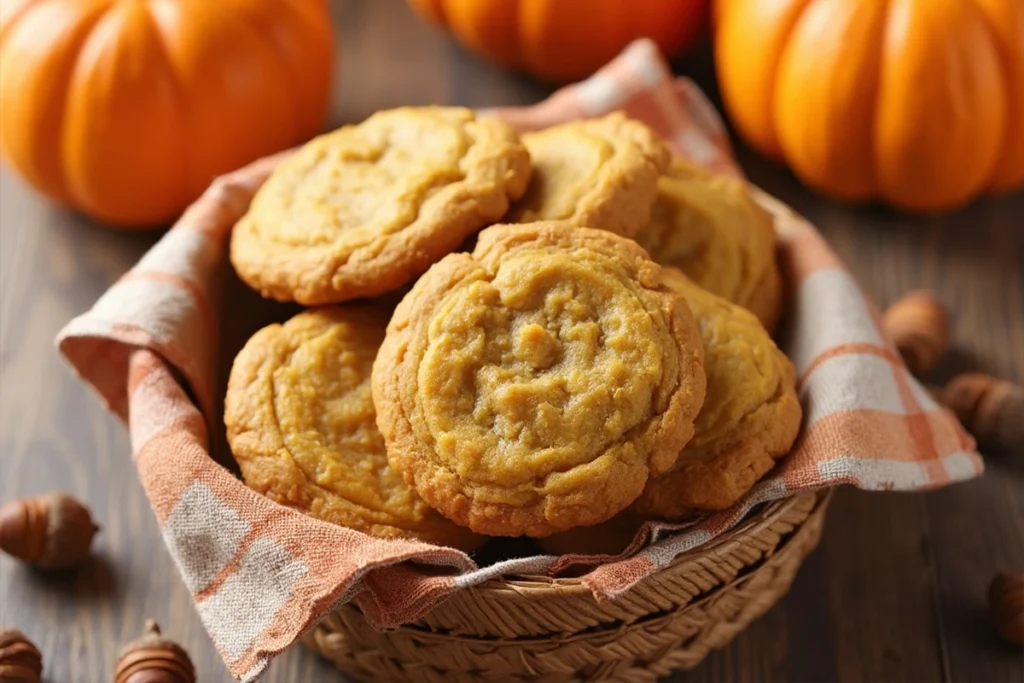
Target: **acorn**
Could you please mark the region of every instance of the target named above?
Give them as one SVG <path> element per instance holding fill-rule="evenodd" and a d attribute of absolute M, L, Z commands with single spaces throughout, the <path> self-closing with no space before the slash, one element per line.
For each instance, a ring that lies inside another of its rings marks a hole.
<path fill-rule="evenodd" d="M 159 626 L 153 619 L 146 621 L 146 633 L 140 638 L 128 644 L 119 655 L 115 668 L 114 683 L 196 683 L 196 674 L 194 666 L 187 652 L 178 644 L 162 636 Z"/>
<path fill-rule="evenodd" d="M 42 670 L 42 655 L 36 646 L 20 631 L 13 629 L 0 628 L 0 682 L 7 683 L 39 683 Z"/>
<path fill-rule="evenodd" d="M 950 321 L 946 309 L 933 292 L 926 290 L 915 290 L 898 299 L 884 312 L 883 323 L 885 331 L 896 347 L 911 373 L 917 376 L 927 374 L 948 351 L 951 334 Z"/>
<path fill-rule="evenodd" d="M 1024 646 L 1024 573 L 1018 572 L 1000 572 L 993 579 L 989 587 L 988 595 L 991 618 L 997 630 L 1004 639 L 1019 646 Z"/>
<path fill-rule="evenodd" d="M 955 376 L 944 386 L 932 390 L 936 399 L 951 410 L 966 428 L 982 443 L 1009 449 L 1024 448 L 1024 387 L 983 373 L 966 373 Z"/>
<path fill-rule="evenodd" d="M 88 509 L 80 502 L 67 494 L 48 494 L 39 497 L 16 500 L 0 508 L 0 549 L 16 558 L 43 569 L 60 569 L 78 565 L 88 556 L 91 542 L 98 528 L 94 523 Z"/>

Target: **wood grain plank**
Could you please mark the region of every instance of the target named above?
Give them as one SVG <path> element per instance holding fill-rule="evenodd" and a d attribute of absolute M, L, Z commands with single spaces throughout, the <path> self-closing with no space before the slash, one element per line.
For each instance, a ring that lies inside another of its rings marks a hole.
<path fill-rule="evenodd" d="M 347 0 L 330 5 L 342 55 L 340 59 L 341 68 L 335 83 L 330 127 L 361 121 L 377 110 L 407 105 L 445 104 L 451 100 L 447 66 L 447 39 L 441 32 L 423 23 L 402 0 Z"/>
<path fill-rule="evenodd" d="M 825 203 L 793 187 L 792 178 L 787 173 L 751 156 L 746 160 L 753 180 L 785 199 L 819 226 L 870 297 L 883 306 L 913 288 L 933 288 L 953 312 L 953 351 L 927 379 L 939 384 L 955 372 L 983 370 L 1021 383 L 1024 361 L 1024 287 L 1022 261 L 1024 254 L 1024 195 L 986 199 L 964 210 L 939 217 L 907 217 L 876 207 L 849 208 Z M 920 562 L 931 566 L 932 598 L 938 621 L 934 631 L 912 631 L 919 639 L 933 638 L 940 652 L 944 678 L 951 680 L 1024 680 L 1024 657 L 995 638 L 985 613 L 985 589 L 992 574 L 1000 567 L 1024 569 L 1024 489 L 1020 456 L 1000 459 L 989 458 L 989 471 L 983 478 L 929 494 L 918 494 L 924 515 L 921 530 L 927 549 Z M 918 574 L 916 566 L 894 567 L 903 581 L 889 589 L 900 596 L 912 587 L 905 582 Z M 913 627 L 903 623 L 907 610 L 902 602 L 891 614 L 901 630 Z M 886 644 L 880 636 L 876 646 L 866 647 L 861 657 Z M 865 519 L 860 511 L 850 511 L 854 519 Z M 871 556 L 884 555 L 880 547 Z M 834 541 L 827 535 L 826 546 Z"/>
<path fill-rule="evenodd" d="M 0 384 L 0 498 L 4 501 L 54 490 L 68 490 L 88 504 L 101 525 L 93 560 L 79 570 L 49 574 L 32 571 L 3 556 L 0 560 L 0 623 L 23 629 L 44 651 L 46 681 L 108 681 L 121 642 L 137 635 L 147 615 L 155 617 L 191 650 L 198 666 L 220 680 L 225 673 L 167 553 L 132 464 L 126 431 L 58 360 L 51 339 L 70 318 L 83 311 L 152 244 L 157 235 L 115 233 L 47 204 L 4 170 L 0 172 Z"/>
<path fill-rule="evenodd" d="M 94 561 L 78 571 L 43 576 L 0 557 L 0 623 L 23 628 L 46 653 L 46 681 L 109 681 L 117 650 L 152 615 L 191 652 L 204 681 L 230 681 L 165 548 L 130 461 L 126 432 L 60 364 L 50 346 L 53 335 L 72 315 L 84 311 L 157 237 L 111 232 L 50 205 L 2 170 L 0 174 L 0 501 L 56 489 L 69 490 L 90 504 L 103 526 Z M 1024 456 L 992 457 L 984 479 L 928 494 L 891 495 L 842 490 L 832 504 L 821 548 L 806 561 L 789 595 L 721 652 L 714 653 L 697 669 L 671 677 L 672 681 L 880 680 L 1024 680 L 1021 653 L 995 640 L 984 616 L 984 591 L 989 575 L 999 567 L 1024 567 Z M 934 286 L 954 311 L 955 353 L 935 372 L 935 381 L 963 369 L 983 369 L 1024 382 L 1024 194 L 982 201 L 962 211 L 940 217 L 906 217 L 879 207 L 849 207 L 817 197 L 784 170 L 739 147 L 741 161 L 753 180 L 806 214 L 821 228 L 871 297 L 884 305 L 911 287 Z M 478 106 L 526 104 L 541 98 L 550 89 L 467 56 L 443 33 L 418 21 L 401 0 L 343 0 L 330 5 L 341 46 L 329 127 L 362 119 L 377 109 L 406 104 L 448 103 Z M 220 374 L 222 387 L 235 352 L 258 326 L 288 317 L 294 309 L 260 300 L 226 269 Z M 276 661 L 267 679 L 285 683 L 343 679 L 330 665 L 297 646 Z M 706 46 L 674 64 L 715 95 L 712 70 Z M 218 432 L 216 454 L 228 462 L 222 431 Z"/>
<path fill-rule="evenodd" d="M 877 208 L 861 209 L 862 220 L 849 221 L 851 210 L 843 210 L 845 220 L 833 220 L 833 208 L 821 212 L 812 204 L 803 208 L 821 227 L 872 298 L 886 305 L 908 290 L 919 287 L 933 288 L 953 312 L 953 352 L 927 379 L 940 383 L 956 372 L 981 369 L 1018 382 L 1024 381 L 1024 280 L 1022 262 L 1024 251 L 1024 195 L 983 200 L 964 210 L 939 217 L 902 217 Z M 921 494 L 929 553 L 925 559 L 933 565 L 935 607 L 939 620 L 936 636 L 950 680 L 1024 680 L 1024 660 L 1019 651 L 1000 642 L 988 624 L 984 593 L 991 576 L 1000 568 L 1024 569 L 1024 461 L 1016 454 L 997 454 L 988 460 L 989 470 L 983 478 L 929 494 Z"/>

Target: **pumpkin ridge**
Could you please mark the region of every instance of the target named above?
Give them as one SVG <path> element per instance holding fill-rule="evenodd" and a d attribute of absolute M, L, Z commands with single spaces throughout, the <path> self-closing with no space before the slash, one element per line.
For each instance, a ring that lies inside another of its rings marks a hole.
<path fill-rule="evenodd" d="M 11 28 L 12 28 L 22 19 L 24 15 L 32 9 L 38 6 L 35 0 L 24 0 L 24 2 L 13 10 L 10 9 L 10 2 L 0 7 L 0 45 Z"/>
<path fill-rule="evenodd" d="M 315 134 L 322 126 L 329 99 L 334 40 L 325 0 L 0 0 L 0 153 L 16 173 L 42 194 L 116 228 L 148 228 L 164 225 L 204 191 L 212 179 L 257 158 L 294 145 Z"/>
<path fill-rule="evenodd" d="M 58 92 L 58 101 L 53 108 L 58 118 L 54 127 L 56 133 L 54 154 L 56 158 L 56 172 L 51 180 L 57 185 L 53 189 L 59 193 L 58 200 L 65 202 L 76 200 L 65 161 L 65 149 L 67 136 L 68 108 L 71 82 L 78 69 L 84 47 L 92 36 L 96 27 L 103 19 L 114 5 L 115 0 L 104 0 L 85 10 L 72 32 L 76 33 L 74 40 L 66 47 L 67 61 L 54 77 L 54 90 Z M 45 8 L 46 4 L 38 4 L 30 6 L 36 9 Z M 26 12 L 22 18 L 26 18 L 30 13 Z"/>
<path fill-rule="evenodd" d="M 316 117 L 316 125 L 302 135 L 311 136 L 317 133 L 323 126 L 326 115 L 334 71 L 334 33 L 329 21 L 329 10 L 324 1 L 320 0 L 316 4 L 316 12 L 312 9 L 314 5 L 303 3 L 288 3 L 289 7 L 294 11 L 296 16 L 310 34 L 323 42 L 320 47 L 326 49 L 328 62 L 327 73 L 328 83 L 309 97 L 315 100 L 321 100 L 316 107 L 321 113 Z"/>
<path fill-rule="evenodd" d="M 154 28 L 154 32 L 159 41 L 159 47 L 172 88 L 174 105 L 174 116 L 179 122 L 181 131 L 188 131 L 188 118 L 186 112 L 187 105 L 184 90 L 171 55 L 170 40 L 167 34 L 168 27 L 164 24 L 154 12 L 151 3 L 146 3 L 146 9 Z M 189 185 L 189 176 L 191 165 L 186 149 L 180 163 L 181 174 L 178 179 L 179 187 L 177 194 L 187 194 Z"/>
<path fill-rule="evenodd" d="M 165 76 L 172 95 L 173 106 L 173 118 L 179 123 L 178 130 L 187 130 L 187 122 L 185 97 L 171 53 L 171 40 L 167 33 L 171 30 L 158 12 L 154 12 L 153 2 L 133 2 L 134 7 L 147 22 L 150 30 L 149 36 L 155 43 L 153 54 L 159 56 L 158 65 Z M 115 225 L 130 224 L 138 220 L 124 217 L 119 211 L 111 212 L 108 207 L 96 206 L 94 201 L 75 192 L 75 202 L 77 206 L 85 208 L 89 214 Z M 183 201 L 187 193 L 189 181 L 189 161 L 187 145 L 178 146 L 179 153 L 178 164 L 180 170 L 174 188 L 165 187 L 169 194 L 181 198 L 178 203 Z M 152 215 L 145 219 L 143 223 L 155 225 L 164 224 L 173 219 L 177 211 L 163 213 L 158 219 Z M 124 8 L 124 3 L 119 0 L 112 0 L 104 13 L 105 18 L 116 8 Z M 166 170 L 174 165 L 165 162 L 161 166 Z M 105 205 L 109 204 L 109 200 L 101 200 L 100 204 Z M 65 163 L 64 168 L 70 168 L 71 164 Z M 71 93 L 70 82 L 67 91 Z"/>
<path fill-rule="evenodd" d="M 787 157 L 777 131 L 777 119 L 776 115 L 778 80 L 783 60 L 794 33 L 802 18 L 810 7 L 822 0 L 794 0 L 793 7 L 781 32 L 778 44 L 779 49 L 774 52 L 771 57 L 771 64 L 768 81 L 771 85 L 768 90 L 768 97 L 764 114 L 768 122 L 767 128 L 771 133 L 774 150 L 769 150 L 768 154 L 772 156 Z M 791 164 L 787 158 L 786 163 Z"/>
<path fill-rule="evenodd" d="M 313 88 L 310 92 L 302 73 L 306 65 L 292 59 L 280 59 L 279 63 L 287 75 L 286 86 L 291 94 L 294 128 L 292 136 L 303 140 L 316 134 L 323 126 L 325 116 L 323 112 L 327 109 L 326 97 L 329 91 L 333 66 L 328 67 L 326 87 Z M 310 44 L 325 39 L 323 22 L 316 19 L 312 9 L 315 3 L 305 3 L 285 2 L 281 7 L 281 11 L 290 14 L 294 21 L 309 37 Z M 239 13 L 232 15 L 229 19 L 236 17 L 277 52 L 284 53 L 283 44 L 274 37 L 271 30 L 262 23 L 254 21 L 252 15 Z M 325 42 L 329 61 L 333 56 L 331 36 L 327 34 Z M 313 49 L 321 49 L 324 45 L 313 45 Z M 310 49 L 310 45 L 306 44 L 303 49 Z"/>
<path fill-rule="evenodd" d="M 893 7 L 901 18 L 890 18 L 884 43 L 893 45 L 886 63 L 892 78 L 879 84 L 880 101 L 889 95 L 879 113 L 879 133 L 874 144 L 880 197 L 889 203 L 912 211 L 928 211 L 961 206 L 985 191 L 1001 156 L 995 134 L 1006 135 L 1006 77 L 996 48 L 978 38 L 992 38 L 975 0 L 944 0 L 935 4 L 903 1 Z M 920 41 L 922 31 L 938 32 L 956 27 L 944 40 Z M 915 68 L 937 76 L 924 79 Z M 907 97 L 909 84 L 913 84 L 913 97 Z"/>
<path fill-rule="evenodd" d="M 850 202 L 881 202 L 910 213 L 951 211 L 984 194 L 1008 191 L 1024 186 L 1024 127 L 1013 125 L 1024 118 L 1024 0 L 724 0 L 715 5 L 715 62 L 720 94 L 737 133 L 758 153 L 786 163 L 805 185 L 832 198 Z"/>
<path fill-rule="evenodd" d="M 985 191 L 998 193 L 1014 189 L 1024 182 L 1024 166 L 1018 158 L 1018 167 L 1015 178 L 1013 174 L 1013 144 L 1015 137 L 1012 125 L 1013 113 L 1024 114 L 1024 83 L 1014 86 L 1015 71 L 1020 70 L 1020 81 L 1024 81 L 1024 33 L 1018 38 L 1021 43 L 1017 47 L 1021 64 L 1015 67 L 1013 45 L 1008 44 L 1006 35 L 996 24 L 996 19 L 992 13 L 996 11 L 986 0 L 972 0 L 978 9 L 991 41 L 996 47 L 1000 65 L 1003 70 L 1005 88 L 1007 93 L 1007 106 L 1009 114 L 1004 139 L 1003 150 L 997 157 L 993 168 L 985 184 Z M 1024 146 L 1024 134 L 1018 132 L 1019 144 Z"/>
<path fill-rule="evenodd" d="M 257 42 L 265 44 L 275 51 L 279 46 L 275 40 L 265 31 L 259 23 L 254 22 L 249 14 L 236 11 L 225 11 L 224 7 L 215 2 L 210 4 L 211 8 L 217 7 L 214 11 L 220 14 L 222 21 L 235 23 L 248 33 L 255 37 Z M 288 100 L 291 112 L 292 138 L 303 129 L 301 113 L 297 104 L 304 99 L 301 94 L 301 79 L 296 78 L 287 60 L 277 59 L 275 61 L 285 75 L 284 81 L 285 87 L 291 96 Z M 300 3 L 284 2 L 281 7 L 288 8 Z"/>
<path fill-rule="evenodd" d="M 869 199 L 881 196 L 879 161 L 879 155 L 875 152 L 879 119 L 881 115 L 882 101 L 882 80 L 885 75 L 885 67 L 887 58 L 885 39 L 893 10 L 893 0 L 885 0 L 884 15 L 879 23 L 880 31 L 875 48 L 879 53 L 876 65 L 875 84 L 871 91 L 871 95 L 874 99 L 871 116 L 868 124 L 869 129 L 867 138 L 872 146 L 869 152 L 870 180 Z"/>
<path fill-rule="evenodd" d="M 783 54 L 801 17 L 810 5 L 818 0 L 791 0 L 785 9 L 775 11 L 778 16 L 769 15 L 760 17 L 762 22 L 769 25 L 772 19 L 780 24 L 777 37 L 771 43 L 759 46 L 763 51 L 771 47 L 771 52 L 763 61 L 770 64 L 762 76 L 766 85 L 765 101 L 758 103 L 760 111 L 753 119 L 763 121 L 763 127 L 750 123 L 751 119 L 745 118 L 746 110 L 755 104 L 748 100 L 742 104 L 736 103 L 731 92 L 731 80 L 723 76 L 724 65 L 733 61 L 727 57 L 732 52 L 747 52 L 749 48 L 741 45 L 727 45 L 720 35 L 716 36 L 715 57 L 722 96 L 731 115 L 733 123 L 750 143 L 764 155 L 777 160 L 785 158 L 776 130 L 776 118 L 774 114 L 776 103 L 776 85 Z M 722 27 L 739 22 L 731 15 L 747 9 L 736 3 L 721 3 L 719 22 Z M 758 133 L 751 125 L 762 129 Z M 755 19 L 745 20 L 752 23 Z"/>

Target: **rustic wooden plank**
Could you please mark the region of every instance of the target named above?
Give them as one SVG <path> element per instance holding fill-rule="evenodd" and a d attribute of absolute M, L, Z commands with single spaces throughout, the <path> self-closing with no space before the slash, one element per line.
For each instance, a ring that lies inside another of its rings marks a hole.
<path fill-rule="evenodd" d="M 68 490 L 88 504 L 103 528 L 95 543 L 95 558 L 80 570 L 48 574 L 32 571 L 3 556 L 0 564 L 0 623 L 23 629 L 42 648 L 48 681 L 108 681 L 120 643 L 136 634 L 147 616 L 155 617 L 188 646 L 200 667 L 220 679 L 224 670 L 191 605 L 190 599 L 167 553 L 131 462 L 126 431 L 58 360 L 51 339 L 70 318 L 83 311 L 150 246 L 157 235 L 111 232 L 55 207 L 25 188 L 5 169 L 0 172 L 0 446 L 0 498 L 4 501 L 54 490 Z"/>
<path fill-rule="evenodd" d="M 1024 680 L 1024 657 L 1021 650 L 1001 641 L 993 630 L 986 609 L 986 588 L 993 574 L 1002 569 L 1024 570 L 1024 454 L 993 451 L 985 451 L 988 471 L 981 480 L 930 493 L 926 498 L 939 592 L 938 608 L 943 621 L 942 637 L 952 680 Z M 954 308 L 954 342 L 958 352 L 934 374 L 941 380 L 954 371 L 982 369 L 1024 384 L 1024 234 L 1024 196 L 989 200 L 936 222 L 935 263 L 922 266 L 926 278 Z"/>
<path fill-rule="evenodd" d="M 46 577 L 0 557 L 0 622 L 24 629 L 46 652 L 48 681 L 108 680 L 119 644 L 133 636 L 147 616 L 156 617 L 190 651 L 206 681 L 230 680 L 199 620 L 164 546 L 131 464 L 125 431 L 60 364 L 49 345 L 54 334 L 71 316 L 83 310 L 140 255 L 156 237 L 111 232 L 45 203 L 3 170 L 0 183 L 0 500 L 66 488 L 88 502 L 103 524 L 95 561 L 78 571 Z M 992 459 L 984 479 L 926 495 L 872 495 L 849 490 L 840 492 L 832 506 L 822 545 L 805 563 L 791 592 L 780 604 L 694 671 L 672 677 L 676 681 L 841 680 L 1024 680 L 1021 653 L 995 640 L 984 613 L 984 591 L 989 575 L 999 567 L 1024 567 L 1024 457 Z M 976 367 L 1024 382 L 1024 195 L 986 201 L 940 218 L 909 218 L 878 207 L 850 208 L 819 198 L 798 184 L 789 172 L 740 149 L 740 157 L 751 178 L 817 222 L 869 294 L 883 305 L 913 286 L 934 286 L 955 311 L 956 351 L 934 377 Z M 329 126 L 360 120 L 377 109 L 404 104 L 453 103 L 475 106 L 530 103 L 549 89 L 468 56 L 442 33 L 421 23 L 400 0 L 348 0 L 331 4 L 342 50 Z M 267 322 L 285 319 L 294 309 L 260 300 L 226 270 L 220 375 L 222 385 L 232 357 L 251 332 Z M 297 646 L 273 665 L 270 681 L 341 680 L 331 666 Z M 706 48 L 675 64 L 714 94 Z M 222 431 L 217 431 L 218 455 L 227 456 Z"/>
<path fill-rule="evenodd" d="M 997 571 L 1010 569 L 1024 571 L 1024 467 L 989 460 L 986 476 L 979 481 L 927 494 L 926 503 L 931 528 L 939 593 L 938 609 L 942 619 L 943 630 L 941 635 L 952 681 L 1024 681 L 1024 655 L 1019 647 L 1002 641 L 995 632 L 988 615 L 986 594 L 989 581 Z"/>
<path fill-rule="evenodd" d="M 1009 198 L 985 200 L 961 212 L 930 218 L 897 217 L 879 212 L 879 222 L 862 223 L 832 231 L 829 236 L 841 251 L 873 298 L 886 304 L 907 290 L 923 286 L 934 288 L 954 312 L 954 352 L 929 378 L 939 383 L 955 371 L 984 370 L 1019 382 L 1024 381 L 1024 315 L 1022 271 L 1024 196 Z M 1024 662 L 1019 651 L 998 642 L 985 614 L 985 591 L 991 575 L 1001 567 L 1024 569 L 1024 489 L 1020 459 L 989 459 L 989 472 L 982 479 L 921 496 L 927 520 L 928 558 L 934 573 L 935 608 L 940 621 L 937 636 L 950 680 L 1018 680 L 1024 677 Z"/>
<path fill-rule="evenodd" d="M 420 105 L 450 102 L 450 87 L 447 68 L 448 41 L 441 32 L 425 24 L 400 0 L 347 0 L 331 4 L 340 50 L 340 70 L 336 75 L 333 104 L 330 119 L 332 126 L 361 121 L 377 110 L 406 105 Z"/>
<path fill-rule="evenodd" d="M 823 204 L 789 187 L 787 174 L 752 160 L 754 179 L 792 203 L 820 226 L 871 297 L 884 306 L 911 288 L 928 287 L 937 291 L 953 312 L 954 351 L 927 379 L 940 383 L 956 371 L 983 370 L 1020 382 L 1024 380 L 1024 279 L 1023 194 L 983 200 L 964 210 L 939 217 L 904 217 L 876 207 L 853 209 Z M 1007 454 L 1003 459 L 989 458 L 989 472 L 982 479 L 922 495 L 928 553 L 921 559 L 932 565 L 934 601 L 939 621 L 934 636 L 941 650 L 946 677 L 952 680 L 1019 680 L 1024 677 L 1024 661 L 1018 651 L 997 641 L 985 615 L 985 589 L 992 574 L 1000 567 L 1024 569 L 1024 489 L 1020 454 Z M 893 615 L 899 620 L 906 611 L 903 607 Z M 902 576 L 913 576 L 907 567 Z"/>

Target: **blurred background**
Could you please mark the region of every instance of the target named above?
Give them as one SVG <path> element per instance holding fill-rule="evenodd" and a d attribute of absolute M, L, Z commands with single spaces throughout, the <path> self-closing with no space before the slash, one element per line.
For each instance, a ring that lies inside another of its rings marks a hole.
<path fill-rule="evenodd" d="M 403 105 L 515 106 L 536 103 L 563 84 L 592 74 L 638 35 L 656 38 L 677 73 L 695 80 L 723 115 L 748 179 L 811 219 L 881 307 L 913 287 L 932 287 L 953 312 L 954 351 L 933 374 L 936 382 L 959 371 L 979 370 L 1024 383 L 1024 48 L 1024 4 L 1016 0 L 777 1 L 749 0 L 216 0 L 3 0 L 0 5 L 0 494 L 3 500 L 56 489 L 75 491 L 103 519 L 94 562 L 75 574 L 38 575 L 0 557 L 0 621 L 29 632 L 47 653 L 48 681 L 107 680 L 120 642 L 135 636 L 145 617 L 155 616 L 190 652 L 204 680 L 229 680 L 166 551 L 133 470 L 126 432 L 59 363 L 51 347 L 53 336 L 135 263 L 215 175 L 381 109 Z M 832 507 L 824 540 L 783 603 L 694 671 L 671 680 L 1020 680 L 1020 655 L 980 637 L 985 616 L 974 607 L 992 565 L 1024 565 L 1024 458 L 993 459 L 983 480 L 925 495 L 881 496 L 841 491 Z M 282 312 L 243 287 L 226 268 L 220 372 L 251 332 Z M 334 669 L 297 647 L 275 664 L 268 681 L 334 680 Z"/>

